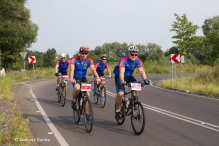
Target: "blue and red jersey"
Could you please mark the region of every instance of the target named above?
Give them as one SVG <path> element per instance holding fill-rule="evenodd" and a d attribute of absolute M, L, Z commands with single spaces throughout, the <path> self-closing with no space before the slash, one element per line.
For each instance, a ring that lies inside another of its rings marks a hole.
<path fill-rule="evenodd" d="M 132 76 L 133 73 L 136 67 L 138 68 L 142 68 L 143 67 L 142 64 L 141 60 L 138 58 L 137 57 L 135 61 L 131 61 L 128 56 L 127 54 L 127 56 L 123 56 L 120 60 L 119 63 L 114 69 L 113 73 L 117 76 L 119 76 L 119 69 L 120 67 L 124 67 L 125 69 L 124 77 L 127 78 L 131 76 Z"/>
<path fill-rule="evenodd" d="M 80 56 L 72 58 L 71 62 L 69 63 L 72 64 L 75 66 L 74 72 L 74 76 L 79 78 L 83 78 L 86 77 L 87 70 L 90 65 L 94 65 L 93 62 L 93 60 L 89 58 L 86 58 L 84 62 L 85 63 L 81 63 Z"/>
<path fill-rule="evenodd" d="M 104 69 L 107 69 L 105 68 L 109 69 L 109 66 L 107 62 L 106 61 L 103 65 L 102 62 L 103 61 L 99 61 L 95 64 L 96 72 L 99 73 L 104 73 Z"/>
<path fill-rule="evenodd" d="M 69 60 L 65 60 L 65 62 L 63 62 L 60 60 L 58 60 L 56 64 L 57 65 L 59 65 L 58 70 L 62 72 L 67 72 L 68 68 L 70 64 L 70 61 Z"/>

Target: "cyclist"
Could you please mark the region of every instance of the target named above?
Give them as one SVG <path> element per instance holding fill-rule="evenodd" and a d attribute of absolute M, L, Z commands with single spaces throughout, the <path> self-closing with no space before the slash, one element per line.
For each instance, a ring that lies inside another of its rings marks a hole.
<path fill-rule="evenodd" d="M 141 77 L 144 81 L 145 83 L 149 84 L 152 82 L 146 78 L 146 75 L 144 70 L 142 64 L 141 60 L 137 57 L 139 50 L 136 46 L 130 46 L 128 49 L 128 55 L 124 56 L 120 59 L 119 64 L 114 68 L 115 80 L 115 84 L 117 92 L 116 105 L 116 117 L 115 115 L 116 120 L 119 120 L 121 118 L 119 117 L 120 107 L 122 102 L 122 98 L 124 95 L 124 85 L 127 81 L 127 83 L 133 82 L 131 83 L 137 83 L 136 79 L 134 78 L 132 74 L 136 67 L 137 67 Z M 136 90 L 136 95 L 138 95 L 138 93 Z"/>
<path fill-rule="evenodd" d="M 107 69 L 109 76 L 109 78 L 111 78 L 111 74 L 109 66 L 107 62 L 106 63 L 107 55 L 106 54 L 102 54 L 101 56 L 101 60 L 96 63 L 95 66 L 96 72 L 97 72 L 99 77 L 104 76 L 104 69 Z M 96 88 L 97 84 L 94 83 L 93 93 L 94 92 L 96 92 Z M 104 95 L 103 97 L 102 95 L 102 100 L 105 101 Z"/>
<path fill-rule="evenodd" d="M 70 66 L 70 64 L 69 60 L 66 60 L 66 56 L 63 52 L 60 56 L 60 60 L 57 61 L 55 68 L 55 73 L 58 74 L 56 73 L 61 73 L 63 75 L 67 75 L 67 71 L 69 66 Z M 61 80 L 61 76 L 58 76 L 57 81 L 56 92 L 58 90 L 60 81 Z M 67 88 L 67 83 L 66 85 L 66 90 Z"/>
<path fill-rule="evenodd" d="M 80 80 L 82 82 L 87 82 L 86 73 L 89 66 L 90 68 L 90 69 L 95 77 L 98 84 L 101 81 L 95 69 L 93 62 L 93 60 L 89 58 L 87 58 L 89 51 L 90 51 L 88 47 L 83 46 L 79 48 L 79 50 L 80 56 L 75 57 L 71 59 L 70 66 L 70 76 L 71 82 L 74 88 L 73 93 L 73 100 L 71 105 L 72 107 L 72 109 L 74 109 L 76 108 L 75 103 L 76 98 L 78 94 L 80 91 L 80 85 L 76 83 L 76 80 Z M 88 97 L 90 96 L 88 91 L 87 93 Z M 86 106 L 86 110 L 88 107 L 88 103 Z"/>

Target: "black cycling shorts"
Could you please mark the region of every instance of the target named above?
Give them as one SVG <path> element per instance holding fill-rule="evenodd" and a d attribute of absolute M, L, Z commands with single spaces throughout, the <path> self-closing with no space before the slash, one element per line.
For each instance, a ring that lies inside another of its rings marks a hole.
<path fill-rule="evenodd" d="M 73 78 L 77 81 L 78 80 L 82 82 L 87 82 L 87 78 L 86 77 L 82 78 L 79 78 L 74 76 Z M 73 87 L 77 84 L 79 83 L 72 83 Z"/>
<path fill-rule="evenodd" d="M 63 75 L 67 75 L 67 72 L 58 71 L 58 73 L 61 73 Z"/>
<path fill-rule="evenodd" d="M 104 76 L 104 73 L 98 73 L 99 78 L 100 77 Z M 94 77 L 95 79 L 95 76 Z"/>
<path fill-rule="evenodd" d="M 120 92 L 124 92 L 124 85 L 119 83 L 120 80 L 118 76 L 115 76 L 115 84 L 117 92 L 117 93 Z M 137 81 L 133 76 L 129 76 L 131 77 L 125 78 L 123 79 L 127 82 L 125 83 L 137 83 Z"/>

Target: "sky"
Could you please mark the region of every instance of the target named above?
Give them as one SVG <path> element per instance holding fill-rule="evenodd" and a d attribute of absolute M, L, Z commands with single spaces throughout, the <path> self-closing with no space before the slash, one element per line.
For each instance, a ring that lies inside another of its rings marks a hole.
<path fill-rule="evenodd" d="M 64 53 L 69 54 L 71 58 L 78 50 L 80 46 L 87 46 L 92 50 L 94 50 L 96 46 L 101 46 L 105 43 L 111 43 L 116 41 L 120 43 L 126 43 L 128 44 L 133 43 L 134 45 L 139 44 L 147 45 L 147 43 L 155 43 L 163 48 L 160 48 L 165 51 L 175 45 L 172 43 L 173 39 L 171 37 L 176 33 L 168 31 L 172 28 L 173 23 L 176 19 L 173 13 L 177 13 L 180 17 L 185 13 L 189 21 L 193 22 L 194 25 L 202 26 L 206 18 L 207 19 L 219 15 L 219 0 L 140 0 L 29 0 L 25 6 L 30 9 L 31 15 L 31 20 L 39 26 L 39 29 L 37 38 L 37 42 L 33 43 L 30 50 L 36 50 L 44 53 L 49 48 L 55 48 L 58 54 Z M 204 36 L 201 28 L 197 31 L 196 35 Z"/>

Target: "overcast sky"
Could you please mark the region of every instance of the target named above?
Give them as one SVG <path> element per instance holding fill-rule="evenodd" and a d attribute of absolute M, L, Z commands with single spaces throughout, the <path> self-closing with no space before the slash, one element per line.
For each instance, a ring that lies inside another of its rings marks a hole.
<path fill-rule="evenodd" d="M 120 43 L 130 43 L 147 45 L 147 43 L 155 43 L 161 46 L 163 51 L 165 51 L 174 45 L 171 38 L 176 33 L 168 31 L 173 27 L 171 25 L 175 20 L 174 12 L 181 16 L 186 13 L 188 20 L 200 26 L 202 26 L 205 19 L 210 18 L 219 14 L 219 0 L 142 0 L 29 0 L 26 6 L 31 10 L 31 20 L 39 26 L 39 29 L 36 43 L 34 43 L 30 49 L 44 52 L 49 48 L 55 48 L 58 53 L 62 53 L 69 54 L 71 56 L 78 50 L 80 46 L 87 46 L 93 50 L 97 46 L 101 46 L 105 43 L 111 43 L 116 41 Z M 201 28 L 197 31 L 197 35 L 203 35 Z"/>

